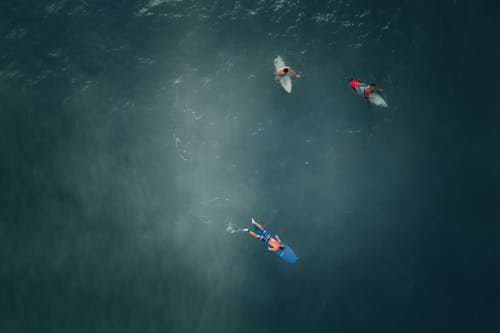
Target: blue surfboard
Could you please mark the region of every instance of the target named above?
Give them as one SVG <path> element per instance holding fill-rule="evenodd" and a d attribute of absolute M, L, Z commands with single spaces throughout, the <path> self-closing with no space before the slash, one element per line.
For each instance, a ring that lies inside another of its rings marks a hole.
<path fill-rule="evenodd" d="M 289 263 L 296 263 L 296 262 L 298 258 L 294 251 L 283 241 L 281 241 L 282 245 L 284 245 L 284 249 L 277 249 L 279 250 L 272 252 L 283 260 Z M 253 230 L 253 231 L 259 235 L 263 235 L 263 231 L 262 231 L 254 225 Z M 268 230 L 265 229 L 267 233 L 271 235 L 274 238 L 276 235 Z M 268 245 L 263 239 L 262 242 L 266 247 L 267 249 Z"/>

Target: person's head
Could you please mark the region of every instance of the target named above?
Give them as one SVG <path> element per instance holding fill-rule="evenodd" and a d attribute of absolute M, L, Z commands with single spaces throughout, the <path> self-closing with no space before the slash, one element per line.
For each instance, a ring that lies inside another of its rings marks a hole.
<path fill-rule="evenodd" d="M 348 82 L 350 86 L 351 86 L 354 90 L 357 84 L 358 84 L 359 80 L 352 78 L 350 78 Z"/>
<path fill-rule="evenodd" d="M 285 246 L 281 244 L 279 247 L 282 251 L 285 247 Z"/>
<path fill-rule="evenodd" d="M 284 73 L 288 73 L 289 69 L 288 68 L 284 68 L 283 72 L 284 70 Z"/>

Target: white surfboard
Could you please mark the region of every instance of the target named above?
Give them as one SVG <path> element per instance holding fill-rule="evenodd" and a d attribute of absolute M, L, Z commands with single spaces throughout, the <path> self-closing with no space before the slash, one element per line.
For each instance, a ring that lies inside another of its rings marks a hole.
<path fill-rule="evenodd" d="M 288 73 L 286 75 L 282 76 L 280 76 L 280 83 L 283 88 L 286 92 L 291 93 L 292 89 L 292 82 L 291 78 Z M 276 71 L 286 66 L 284 61 L 282 57 L 281 56 L 277 56 L 274 60 L 274 64 L 275 70 Z"/>
<path fill-rule="evenodd" d="M 386 102 L 379 94 L 374 91 L 369 94 L 368 99 L 369 102 L 377 106 L 384 107 L 388 107 L 387 103 Z M 368 85 L 362 82 L 357 85 L 356 84 L 355 90 L 358 95 L 362 97 L 364 97 L 364 91 L 365 89 Z"/>
<path fill-rule="evenodd" d="M 384 107 L 384 108 L 389 106 L 388 105 L 384 99 L 377 93 L 375 92 L 373 92 L 369 94 L 368 98 L 369 102 L 377 106 Z"/>

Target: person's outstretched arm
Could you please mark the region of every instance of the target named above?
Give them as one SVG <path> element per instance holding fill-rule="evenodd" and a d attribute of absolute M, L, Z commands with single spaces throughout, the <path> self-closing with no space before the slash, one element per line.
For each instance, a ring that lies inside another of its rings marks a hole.
<path fill-rule="evenodd" d="M 374 91 L 382 91 L 382 89 L 378 88 L 376 84 L 374 83 L 370 83 L 370 84 L 369 86 L 373 88 Z"/>

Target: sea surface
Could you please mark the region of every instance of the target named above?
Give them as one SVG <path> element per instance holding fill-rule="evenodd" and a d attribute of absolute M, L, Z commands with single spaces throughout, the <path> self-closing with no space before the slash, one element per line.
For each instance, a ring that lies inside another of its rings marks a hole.
<path fill-rule="evenodd" d="M 297 0 L 293 1 L 87 0 L 4 0 L 0 6 L 0 332 L 211 332 L 346 332 L 451 332 L 500 333 L 500 217 L 499 55 L 497 5 L 486 1 L 411 1 Z M 291 245 L 300 258 L 296 265 L 286 264 L 242 231 L 253 217 Z M 350 77 L 377 84 L 390 107 L 385 109 L 366 104 L 346 83 Z M 278 54 L 300 74 L 289 95 L 273 80 L 273 59 Z"/>

